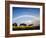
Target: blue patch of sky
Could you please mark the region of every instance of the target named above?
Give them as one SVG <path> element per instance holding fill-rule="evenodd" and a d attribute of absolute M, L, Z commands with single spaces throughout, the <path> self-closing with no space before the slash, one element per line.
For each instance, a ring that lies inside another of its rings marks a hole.
<path fill-rule="evenodd" d="M 12 18 L 18 17 L 24 15 L 28 15 L 39 16 L 40 14 L 40 8 L 30 8 L 18 7 L 13 7 L 13 13 L 11 14 L 13 14 Z"/>

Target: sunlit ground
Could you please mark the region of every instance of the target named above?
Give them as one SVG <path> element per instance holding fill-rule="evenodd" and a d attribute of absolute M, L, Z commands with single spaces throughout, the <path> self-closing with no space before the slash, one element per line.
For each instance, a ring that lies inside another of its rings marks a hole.
<path fill-rule="evenodd" d="M 40 26 L 13 26 L 13 31 L 20 30 L 40 30 Z"/>

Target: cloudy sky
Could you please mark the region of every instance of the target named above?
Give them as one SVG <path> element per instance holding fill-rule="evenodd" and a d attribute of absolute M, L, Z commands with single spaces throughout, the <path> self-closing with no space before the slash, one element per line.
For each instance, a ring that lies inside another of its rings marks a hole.
<path fill-rule="evenodd" d="M 40 8 L 26 8 L 20 7 L 22 8 L 18 7 L 13 7 L 13 11 L 12 15 L 13 13 L 12 18 L 12 23 L 16 22 L 19 23 L 26 21 L 26 22 L 29 21 L 31 22 L 35 19 L 33 18 L 38 19 L 41 17 L 39 17 L 40 15 Z"/>

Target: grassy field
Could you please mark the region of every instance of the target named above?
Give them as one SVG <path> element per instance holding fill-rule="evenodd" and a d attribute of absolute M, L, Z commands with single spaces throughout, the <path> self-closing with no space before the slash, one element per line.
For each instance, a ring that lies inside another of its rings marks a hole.
<path fill-rule="evenodd" d="M 35 30 L 40 29 L 40 26 L 13 26 L 13 30 Z"/>

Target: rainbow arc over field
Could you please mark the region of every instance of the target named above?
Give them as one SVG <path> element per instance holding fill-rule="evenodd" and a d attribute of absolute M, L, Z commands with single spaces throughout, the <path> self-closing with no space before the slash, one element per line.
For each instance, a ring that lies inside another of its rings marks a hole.
<path fill-rule="evenodd" d="M 18 25 L 22 23 L 31 24 L 31 23 L 35 23 L 35 22 L 39 24 L 40 22 L 40 8 L 30 8 L 18 7 L 13 7 L 13 13 L 12 20 L 12 24 L 15 23 L 19 24 Z"/>

